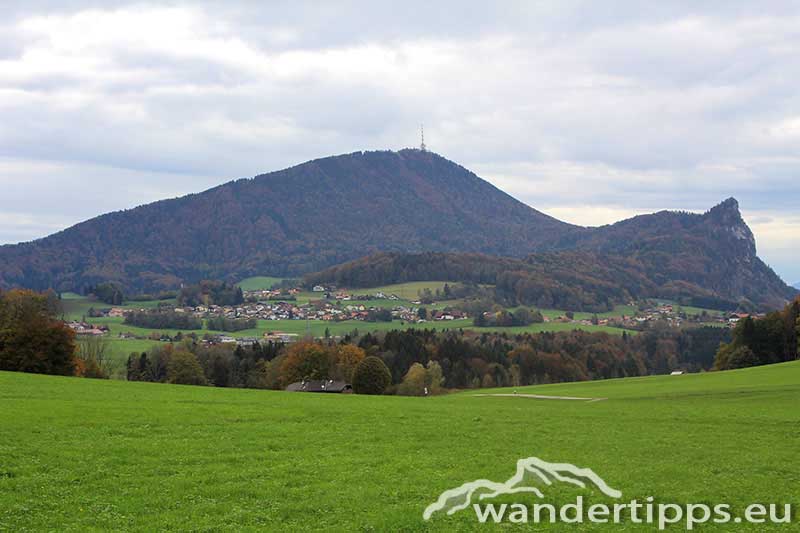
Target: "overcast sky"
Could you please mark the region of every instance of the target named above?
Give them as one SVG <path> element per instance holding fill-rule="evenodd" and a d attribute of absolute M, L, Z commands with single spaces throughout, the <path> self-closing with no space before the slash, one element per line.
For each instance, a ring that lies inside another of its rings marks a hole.
<path fill-rule="evenodd" d="M 82 1 L 5 1 L 0 4 L 0 244 L 31 240 L 105 212 L 204 189 L 233 178 L 247 177 L 328 155 L 370 149 L 398 149 L 417 144 L 422 121 L 430 149 L 465 166 L 535 208 L 569 222 L 594 226 L 661 209 L 703 211 L 734 195 L 757 238 L 759 253 L 787 282 L 800 282 L 800 184 L 800 2 L 771 2 L 464 2 L 193 2 L 145 3 Z"/>

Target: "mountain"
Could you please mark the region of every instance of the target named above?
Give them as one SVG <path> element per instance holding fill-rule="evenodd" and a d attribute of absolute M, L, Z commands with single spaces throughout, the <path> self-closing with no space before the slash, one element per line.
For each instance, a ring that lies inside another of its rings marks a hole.
<path fill-rule="evenodd" d="M 460 251 L 519 256 L 529 253 L 548 236 L 575 228 L 528 207 L 462 167 L 431 152 L 404 150 L 397 152 L 361 152 L 311 161 L 285 170 L 228 183 L 200 193 L 100 216 L 30 244 L 0 246 L 0 287 L 23 286 L 72 290 L 104 280 L 116 281 L 135 291 L 174 287 L 180 282 L 214 278 L 236 279 L 253 274 L 299 275 L 379 251 Z"/>
<path fill-rule="evenodd" d="M 746 299 L 771 308 L 780 307 L 797 293 L 787 285 L 757 256 L 755 238 L 740 214 L 738 200 L 729 198 L 703 214 L 666 211 L 636 217 L 610 225 L 594 228 L 570 230 L 538 249 L 543 250 L 583 250 L 606 254 L 621 255 L 641 263 L 644 273 L 666 294 L 699 294 L 703 291 L 726 300 L 735 301 Z"/>
<path fill-rule="evenodd" d="M 794 284 L 793 283 L 793 287 L 799 290 L 800 290 L 800 282 L 798 282 Z"/>
<path fill-rule="evenodd" d="M 466 169 L 434 153 L 409 149 L 398 151 L 360 152 L 314 160 L 288 169 L 227 183 L 206 191 L 103 215 L 34 242 L 0 247 L 0 287 L 23 286 L 40 289 L 77 290 L 102 281 L 116 281 L 130 292 L 155 291 L 205 279 L 237 280 L 250 275 L 298 276 L 378 252 L 419 253 L 423 252 L 474 253 L 523 258 L 533 253 L 553 253 L 575 250 L 606 257 L 619 256 L 640 266 L 646 277 L 659 288 L 695 293 L 705 290 L 709 295 L 730 300 L 746 298 L 769 305 L 795 294 L 756 255 L 754 238 L 739 214 L 737 202 L 731 198 L 703 215 L 673 212 L 656 213 L 597 228 L 583 228 L 558 221 L 514 199 Z M 610 259 L 605 268 L 619 261 Z"/>

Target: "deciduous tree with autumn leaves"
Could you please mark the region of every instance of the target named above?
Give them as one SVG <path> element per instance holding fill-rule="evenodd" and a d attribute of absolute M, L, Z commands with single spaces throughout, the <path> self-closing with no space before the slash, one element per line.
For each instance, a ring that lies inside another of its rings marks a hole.
<path fill-rule="evenodd" d="M 72 375 L 76 373 L 75 342 L 75 333 L 61 321 L 57 319 L 52 300 L 48 295 L 27 290 L 15 290 L 0 293 L 0 370 L 4 370 L 63 375 Z"/>

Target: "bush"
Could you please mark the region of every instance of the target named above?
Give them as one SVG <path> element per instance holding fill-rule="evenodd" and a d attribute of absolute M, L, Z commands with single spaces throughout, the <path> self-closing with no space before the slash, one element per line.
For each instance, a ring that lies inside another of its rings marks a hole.
<path fill-rule="evenodd" d="M 207 381 L 203 369 L 195 355 L 190 352 L 183 350 L 178 350 L 173 352 L 167 366 L 167 374 L 169 383 L 177 384 L 196 385 L 206 385 Z"/>
<path fill-rule="evenodd" d="M 377 395 L 382 394 L 391 383 L 391 374 L 388 368 L 380 358 L 374 356 L 370 356 L 363 359 L 356 367 L 353 373 L 353 381 L 352 385 L 355 393 Z"/>
<path fill-rule="evenodd" d="M 427 373 L 425 367 L 419 363 L 413 363 L 409 369 L 400 385 L 397 388 L 397 394 L 407 396 L 421 396 L 425 394 L 427 377 Z"/>

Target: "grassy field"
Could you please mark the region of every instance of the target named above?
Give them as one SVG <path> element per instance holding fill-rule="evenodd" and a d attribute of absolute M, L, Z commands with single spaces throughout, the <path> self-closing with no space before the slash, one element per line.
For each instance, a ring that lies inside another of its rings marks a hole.
<path fill-rule="evenodd" d="M 369 531 L 462 531 L 495 529 L 478 525 L 471 509 L 423 522 L 421 513 L 441 492 L 477 478 L 503 481 L 513 475 L 517 459 L 533 456 L 590 468 L 623 494 L 623 501 L 651 496 L 669 503 L 731 503 L 738 511 L 751 502 L 797 503 L 800 466 L 797 457 L 800 392 L 800 362 L 746 370 L 696 375 L 654 377 L 526 388 L 518 392 L 609 398 L 598 402 L 537 400 L 520 397 L 478 397 L 475 391 L 430 398 L 321 395 L 90 380 L 0 372 L 0 531 L 170 530 Z M 651 531 L 655 528 L 628 523 L 623 526 L 536 526 L 525 530 L 568 531 Z M 547 501 L 566 503 L 579 493 L 594 501 L 609 501 L 587 491 L 560 485 L 546 490 Z M 771 531 L 770 526 L 723 525 L 699 527 L 697 531 Z M 532 502 L 531 496 L 517 495 L 513 501 Z M 796 524 L 774 530 L 796 532 Z"/>
<path fill-rule="evenodd" d="M 283 278 L 272 277 L 268 276 L 254 276 L 240 281 L 237 285 L 244 291 L 266 290 L 271 289 L 273 285 L 281 282 Z"/>
<path fill-rule="evenodd" d="M 434 294 L 437 288 L 442 292 L 445 282 L 454 287 L 459 283 L 440 281 L 419 281 L 415 282 L 409 282 L 370 288 L 364 289 L 353 289 L 348 292 L 355 295 L 366 294 L 372 295 L 382 291 L 387 296 L 393 294 L 406 301 L 413 301 L 418 299 L 420 292 L 426 289 L 430 289 Z"/>
<path fill-rule="evenodd" d="M 97 319 L 88 317 L 88 313 L 91 308 L 100 309 L 107 309 L 112 307 L 116 307 L 126 309 L 149 309 L 154 308 L 161 304 L 168 304 L 173 305 L 176 303 L 175 299 L 159 300 L 133 301 L 128 301 L 121 305 L 113 306 L 102 302 L 90 300 L 83 296 L 77 295 L 73 293 L 62 294 L 61 307 L 64 320 L 81 320 L 85 317 L 87 321 L 94 323 Z"/>

